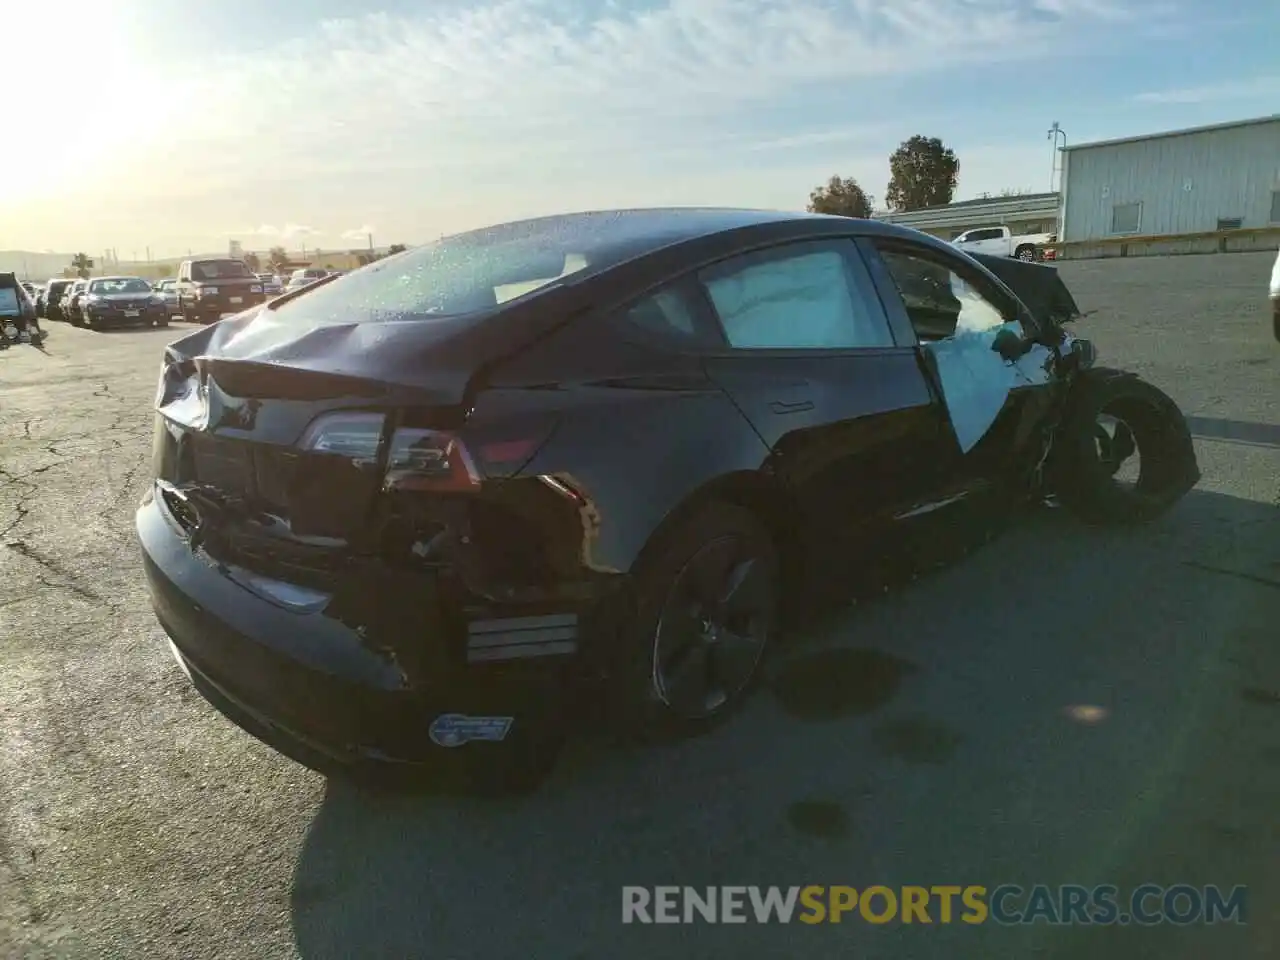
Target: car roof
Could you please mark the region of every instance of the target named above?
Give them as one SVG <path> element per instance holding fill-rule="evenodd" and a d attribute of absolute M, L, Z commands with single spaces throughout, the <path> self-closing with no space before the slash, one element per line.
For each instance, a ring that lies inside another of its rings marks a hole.
<path fill-rule="evenodd" d="M 464 232 L 444 238 L 445 242 L 472 242 L 479 246 L 505 237 L 535 240 L 543 236 L 562 245 L 576 241 L 583 249 L 590 248 L 605 259 L 618 259 L 642 254 L 668 245 L 745 227 L 804 219 L 826 219 L 821 215 L 743 208 L 687 207 L 665 207 L 602 210 L 570 213 L 515 221 Z"/>
<path fill-rule="evenodd" d="M 105 276 L 90 278 L 90 281 L 110 281 L 133 280 L 140 280 L 145 279 L 138 276 L 132 275 L 113 275 L 109 276 Z"/>

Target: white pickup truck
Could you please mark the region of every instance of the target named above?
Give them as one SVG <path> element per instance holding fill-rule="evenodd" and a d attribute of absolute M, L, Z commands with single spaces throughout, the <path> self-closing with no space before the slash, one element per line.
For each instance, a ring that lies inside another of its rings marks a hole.
<path fill-rule="evenodd" d="M 1271 275 L 1269 289 L 1269 294 L 1273 317 L 1273 330 L 1276 341 L 1280 341 L 1280 253 L 1278 253 Z"/>
<path fill-rule="evenodd" d="M 1011 257 L 1026 261 L 1035 261 L 1043 259 L 1043 250 L 1057 241 L 1054 234 L 1036 234 L 1015 236 L 1007 226 L 971 229 L 961 234 L 950 242 L 966 252 Z"/>

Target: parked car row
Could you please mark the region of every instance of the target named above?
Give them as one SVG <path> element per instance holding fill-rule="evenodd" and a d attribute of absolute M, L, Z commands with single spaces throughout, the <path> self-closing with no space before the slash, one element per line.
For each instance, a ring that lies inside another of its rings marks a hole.
<path fill-rule="evenodd" d="M 145 279 L 129 276 L 111 276 L 85 279 L 54 278 L 48 282 L 38 296 L 36 303 L 37 315 L 46 319 L 67 321 L 73 325 L 98 329 L 110 326 L 167 326 L 172 315 L 155 289 Z"/>
<path fill-rule="evenodd" d="M 137 325 L 166 326 L 175 315 L 191 322 L 210 323 L 284 293 L 285 285 L 280 277 L 270 274 L 254 274 L 243 260 L 232 258 L 205 258 L 185 261 L 180 265 L 177 277 L 161 280 L 153 284 L 140 277 L 120 276 L 89 278 L 53 278 L 43 285 L 27 284 L 36 304 L 38 316 L 79 326 Z"/>

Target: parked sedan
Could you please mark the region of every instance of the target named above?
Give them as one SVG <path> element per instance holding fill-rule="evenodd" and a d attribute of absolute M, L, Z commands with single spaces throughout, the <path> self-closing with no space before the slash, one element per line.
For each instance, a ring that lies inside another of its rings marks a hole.
<path fill-rule="evenodd" d="M 289 293 L 305 288 L 329 276 L 330 272 L 322 268 L 302 268 L 294 271 L 285 287 L 284 292 Z"/>
<path fill-rule="evenodd" d="M 67 290 L 62 301 L 64 317 L 74 326 L 81 326 L 84 321 L 82 307 L 83 295 L 88 285 L 88 280 L 77 280 Z"/>
<path fill-rule="evenodd" d="M 177 279 L 170 278 L 161 280 L 152 288 L 156 298 L 166 311 L 166 316 L 170 318 L 180 313 L 178 306 L 177 289 Z"/>
<path fill-rule="evenodd" d="M 90 281 L 80 303 L 80 310 L 89 328 L 100 329 L 110 326 L 140 326 L 163 327 L 169 325 L 169 313 L 162 298 L 157 295 L 147 281 L 137 277 L 102 277 Z"/>
<path fill-rule="evenodd" d="M 1051 493 L 1090 522 L 1133 522 L 1161 515 L 1199 479 L 1187 423 L 1169 397 L 1132 375 L 1093 366 L 1094 348 L 1062 326 L 1079 312 L 1055 269 L 1003 258 L 974 258 L 924 234 L 881 222 L 797 214 L 685 209 L 566 215 L 500 226 L 447 238 L 184 337 L 166 348 L 157 396 L 156 475 L 135 519 L 152 603 L 180 666 L 206 697 L 244 729 L 324 772 L 456 771 L 504 786 L 535 784 L 556 754 L 582 692 L 604 690 L 609 722 L 638 737 L 694 734 L 724 718 L 746 697 L 787 602 L 819 577 L 875 568 L 887 545 L 931 540 L 959 514 L 1005 516 L 1014 502 Z M 1118 467 L 1139 456 L 1144 470 L 1136 487 L 1117 480 Z"/>

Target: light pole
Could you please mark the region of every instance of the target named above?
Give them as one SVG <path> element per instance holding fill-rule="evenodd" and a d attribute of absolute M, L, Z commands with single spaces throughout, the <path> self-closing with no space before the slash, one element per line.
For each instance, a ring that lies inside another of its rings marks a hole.
<path fill-rule="evenodd" d="M 1061 149 L 1065 150 L 1066 144 L 1066 133 L 1061 129 L 1058 121 L 1054 121 L 1047 134 L 1047 139 L 1053 140 L 1053 147 L 1051 167 L 1050 188 L 1051 193 L 1055 188 L 1055 181 L 1059 168 L 1058 158 L 1059 154 L 1059 137 L 1061 137 Z"/>

